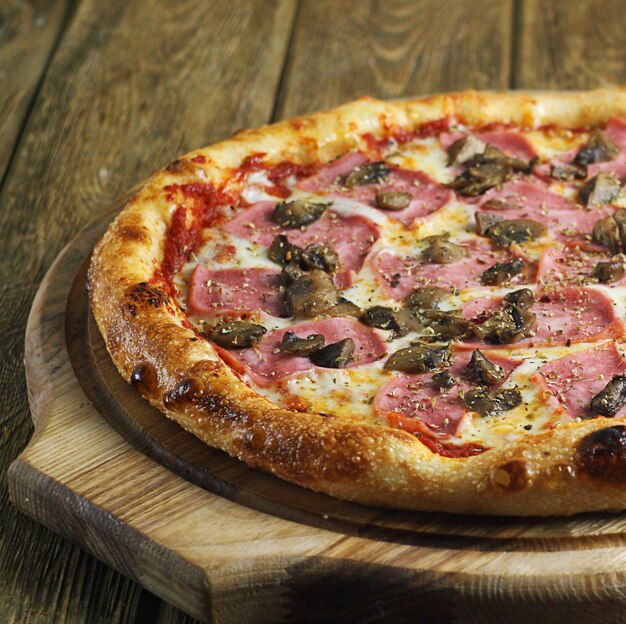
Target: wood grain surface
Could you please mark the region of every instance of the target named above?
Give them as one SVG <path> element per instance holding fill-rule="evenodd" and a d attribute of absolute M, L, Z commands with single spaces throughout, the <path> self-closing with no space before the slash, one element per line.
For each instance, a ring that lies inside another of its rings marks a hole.
<path fill-rule="evenodd" d="M 0 175 L 0 225 L 4 250 L 0 255 L 0 533 L 0 621 L 10 623 L 85 622 L 189 623 L 192 619 L 18 512 L 8 502 L 4 474 L 32 434 L 23 369 L 23 336 L 28 312 L 39 282 L 66 241 L 103 206 L 157 167 L 184 151 L 223 137 L 242 127 L 332 105 L 365 93 L 389 98 L 465 87 L 582 88 L 626 82 L 625 14 L 620 0 L 527 0 L 491 2 L 276 0 L 155 1 L 83 0 L 56 2 L 13 0 L 0 6 Z"/>

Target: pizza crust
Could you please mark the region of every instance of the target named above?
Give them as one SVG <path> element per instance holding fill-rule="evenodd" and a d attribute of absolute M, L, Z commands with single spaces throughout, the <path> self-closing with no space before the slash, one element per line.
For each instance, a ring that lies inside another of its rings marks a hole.
<path fill-rule="evenodd" d="M 334 418 L 280 408 L 250 389 L 219 357 L 210 344 L 197 336 L 172 298 L 149 282 L 163 257 L 166 232 L 175 209 L 161 191 L 165 185 L 207 180 L 217 185 L 229 182 L 229 173 L 251 154 L 263 152 L 268 164 L 288 160 L 297 163 L 325 162 L 362 145 L 364 132 L 379 136 L 389 127 L 409 129 L 451 114 L 473 124 L 501 122 L 530 127 L 552 124 L 575 127 L 604 123 L 613 115 L 626 115 L 626 89 L 580 93 L 466 92 L 388 103 L 366 98 L 336 109 L 238 133 L 222 143 L 192 152 L 152 176 L 111 225 L 95 249 L 89 273 L 89 289 L 94 315 L 112 358 L 120 373 L 155 407 L 209 445 L 225 451 L 250 465 L 306 487 L 363 504 L 406 509 L 481 514 L 530 515 L 565 515 L 586 511 L 626 509 L 626 438 L 618 421 L 606 417 L 570 424 L 539 434 L 529 434 L 516 441 L 468 458 L 447 458 L 432 452 L 409 433 L 384 426 L 358 425 Z M 205 163 L 191 162 L 202 155 Z"/>

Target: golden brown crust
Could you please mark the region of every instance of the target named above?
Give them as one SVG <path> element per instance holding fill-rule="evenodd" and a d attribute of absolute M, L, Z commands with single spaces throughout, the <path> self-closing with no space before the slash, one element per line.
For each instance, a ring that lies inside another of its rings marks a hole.
<path fill-rule="evenodd" d="M 286 160 L 302 164 L 328 160 L 361 145 L 363 133 L 380 136 L 386 127 L 411 128 L 452 114 L 474 125 L 498 121 L 533 127 L 551 123 L 575 128 L 604 122 L 616 114 L 626 115 L 626 90 L 601 90 L 584 93 L 459 93 L 388 103 L 366 98 L 337 109 L 238 134 L 220 144 L 188 154 L 153 175 L 112 224 L 95 249 L 89 277 L 94 315 L 118 370 L 148 401 L 208 444 L 221 449 L 256 467 L 313 489 L 366 504 L 414 509 L 489 514 L 549 515 L 626 508 L 623 468 L 626 464 L 626 438 L 608 417 L 565 426 L 466 458 L 449 458 L 433 453 L 409 433 L 383 426 L 358 425 L 331 418 L 279 408 L 247 387 L 206 342 L 189 329 L 184 315 L 166 293 L 149 283 L 163 256 L 166 233 L 174 208 L 161 191 L 165 185 L 209 180 L 217 185 L 228 182 L 230 172 L 252 153 L 263 152 L 268 163 Z"/>

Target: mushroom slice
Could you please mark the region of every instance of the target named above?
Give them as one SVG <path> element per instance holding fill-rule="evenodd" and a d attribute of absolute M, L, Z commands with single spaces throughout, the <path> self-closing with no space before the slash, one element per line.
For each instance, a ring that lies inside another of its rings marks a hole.
<path fill-rule="evenodd" d="M 499 366 L 490 362 L 478 349 L 473 352 L 470 360 L 464 371 L 466 377 L 471 380 L 486 385 L 495 385 L 502 382 L 505 376 L 504 370 Z"/>
<path fill-rule="evenodd" d="M 601 283 L 611 283 L 620 280 L 624 275 L 624 266 L 623 262 L 619 260 L 613 261 L 601 261 L 596 264 L 592 273 L 592 277 L 596 278 Z"/>
<path fill-rule="evenodd" d="M 386 180 L 391 172 L 391 168 L 385 163 L 381 161 L 366 163 L 358 166 L 349 173 L 345 180 L 344 186 L 351 188 L 371 184 L 377 184 Z"/>
<path fill-rule="evenodd" d="M 498 223 L 503 221 L 505 219 L 502 217 L 488 212 L 476 211 L 475 216 L 476 230 L 479 235 L 485 235 L 486 231 L 491 227 Z"/>
<path fill-rule="evenodd" d="M 612 160 L 620 152 L 617 147 L 600 129 L 594 129 L 588 139 L 586 143 L 579 151 L 572 162 L 577 165 L 587 165 Z"/>
<path fill-rule="evenodd" d="M 449 370 L 444 370 L 433 375 L 432 379 L 434 383 L 438 385 L 440 388 L 448 390 L 452 388 L 457 385 L 457 381 L 452 375 Z"/>
<path fill-rule="evenodd" d="M 497 263 L 482 273 L 481 284 L 490 286 L 502 284 L 521 274 L 529 268 L 527 264 L 522 258 L 516 258 L 511 261 Z"/>
<path fill-rule="evenodd" d="M 433 286 L 435 287 L 427 286 L 423 287 L 418 287 L 405 298 L 403 302 L 404 306 L 410 309 L 419 310 L 433 310 L 438 308 L 439 304 L 448 293 L 448 291 L 441 287 Z"/>
<path fill-rule="evenodd" d="M 360 307 L 343 297 L 338 297 L 338 303 L 323 313 L 327 316 L 334 317 L 348 316 L 358 318 L 362 315 L 362 311 Z"/>
<path fill-rule="evenodd" d="M 451 358 L 451 353 L 448 345 L 438 346 L 434 346 L 420 343 L 413 346 L 401 349 L 397 351 L 388 358 L 384 365 L 384 370 L 398 371 L 411 374 L 416 374 L 439 370 L 449 365 Z"/>
<path fill-rule="evenodd" d="M 292 332 L 286 332 L 278 348 L 282 352 L 292 355 L 299 356 L 307 356 L 323 347 L 325 343 L 325 337 L 321 334 L 310 334 L 305 338 L 301 338 Z"/>
<path fill-rule="evenodd" d="M 272 243 L 268 250 L 268 256 L 270 260 L 282 266 L 283 266 L 292 261 L 297 261 L 303 249 L 296 245 L 291 244 L 286 235 L 277 235 L 272 242 Z"/>
<path fill-rule="evenodd" d="M 209 339 L 219 346 L 228 349 L 236 349 L 252 347 L 267 333 L 267 329 L 260 325 L 248 322 L 240 321 L 231 321 L 222 323 L 215 327 L 209 334 Z"/>
<path fill-rule="evenodd" d="M 327 272 L 335 272 L 339 266 L 339 257 L 336 251 L 331 247 L 322 243 L 315 243 L 307 246 L 302 252 L 299 258 L 300 266 L 305 270 L 318 269 Z"/>
<path fill-rule="evenodd" d="M 619 195 L 620 189 L 619 181 L 611 175 L 604 173 L 600 173 L 584 184 L 579 190 L 578 197 L 585 206 L 592 207 L 609 204 Z"/>
<path fill-rule="evenodd" d="M 396 331 L 400 329 L 397 318 L 397 314 L 392 308 L 378 305 L 366 309 L 360 319 L 366 326 L 382 329 L 387 329 Z"/>
<path fill-rule="evenodd" d="M 332 343 L 320 349 L 313 352 L 309 355 L 309 359 L 318 366 L 328 368 L 344 368 L 354 359 L 355 345 L 353 338 L 346 338 L 334 343 Z"/>
<path fill-rule="evenodd" d="M 465 171 L 459 175 L 450 183 L 446 186 L 465 196 L 477 196 L 482 194 L 494 187 L 504 184 L 512 175 L 512 171 L 509 167 L 503 166 L 497 163 L 486 163 L 471 166 Z"/>
<path fill-rule="evenodd" d="M 489 226 L 482 233 L 489 238 L 500 248 L 508 248 L 514 243 L 523 243 L 543 236 L 547 233 L 547 229 L 545 225 L 537 221 L 530 219 L 524 219 L 504 220 L 500 219 Z"/>
<path fill-rule="evenodd" d="M 495 344 L 510 344 L 518 341 L 525 337 L 529 336 L 536 327 L 537 323 L 537 319 L 536 315 L 528 310 L 506 302 L 503 307 L 482 323 L 473 325 L 473 332 L 480 339 Z"/>
<path fill-rule="evenodd" d="M 295 261 L 291 261 L 286 263 L 283 267 L 281 274 L 281 281 L 284 287 L 289 287 L 300 278 L 306 274 Z"/>
<path fill-rule="evenodd" d="M 411 194 L 407 192 L 393 191 L 381 191 L 376 194 L 375 198 L 376 206 L 381 209 L 391 211 L 399 211 L 404 209 L 409 206 L 412 198 Z"/>
<path fill-rule="evenodd" d="M 468 335 L 472 328 L 471 323 L 456 311 L 425 310 L 422 314 L 421 319 L 423 325 L 431 330 L 434 337 L 439 340 L 445 340 L 460 339 Z"/>
<path fill-rule="evenodd" d="M 508 411 L 521 404 L 522 400 L 521 393 L 517 389 L 491 390 L 484 388 L 476 388 L 464 393 L 464 403 L 468 409 L 475 412 L 484 417 L 490 417 L 495 416 L 504 411 Z"/>
<path fill-rule="evenodd" d="M 607 248 L 614 254 L 620 253 L 626 251 L 626 209 L 620 207 L 613 215 L 599 219 L 594 225 L 592 233 L 592 241 Z"/>
<path fill-rule="evenodd" d="M 487 145 L 485 142 L 470 134 L 455 141 L 447 150 L 448 156 L 448 166 L 464 164 L 471 159 L 483 153 Z"/>
<path fill-rule="evenodd" d="M 301 228 L 314 222 L 320 218 L 329 206 L 331 204 L 319 203 L 302 200 L 295 200 L 291 201 L 284 201 L 277 204 L 271 216 L 271 220 L 275 223 L 286 228 Z"/>
<path fill-rule="evenodd" d="M 626 402 L 626 375 L 616 375 L 609 382 L 604 389 L 594 396 L 590 403 L 590 409 L 592 413 L 604 416 L 611 417 L 615 416 Z"/>
<path fill-rule="evenodd" d="M 587 178 L 587 169 L 586 165 L 570 164 L 552 164 L 550 170 L 550 176 L 558 180 L 565 181 L 569 181 L 583 179 Z"/>
<path fill-rule="evenodd" d="M 528 288 L 523 288 L 508 293 L 503 297 L 504 302 L 514 305 L 521 310 L 525 310 L 533 306 L 535 302 L 533 292 Z"/>
<path fill-rule="evenodd" d="M 454 263 L 469 257 L 469 251 L 463 246 L 449 241 L 449 233 L 442 234 L 444 235 L 431 236 L 424 239 L 428 246 L 422 251 L 421 258 L 426 262 L 440 264 L 449 264 Z"/>
<path fill-rule="evenodd" d="M 331 278 L 324 271 L 314 270 L 309 274 L 305 274 L 297 279 L 285 289 L 284 296 L 285 305 L 290 315 L 297 317 L 315 317 L 325 312 L 337 304 L 339 298 L 337 290 Z"/>

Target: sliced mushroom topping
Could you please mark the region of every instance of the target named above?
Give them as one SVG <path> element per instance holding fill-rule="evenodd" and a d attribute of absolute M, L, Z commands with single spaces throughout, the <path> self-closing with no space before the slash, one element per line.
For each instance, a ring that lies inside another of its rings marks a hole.
<path fill-rule="evenodd" d="M 306 274 L 295 261 L 291 261 L 286 263 L 283 267 L 281 274 L 281 281 L 284 287 L 289 287 L 300 278 Z"/>
<path fill-rule="evenodd" d="M 592 241 L 607 248 L 614 254 L 620 253 L 626 251 L 626 209 L 620 207 L 612 216 L 608 216 L 598 220 L 594 225 L 592 233 Z"/>
<path fill-rule="evenodd" d="M 421 256 L 424 261 L 429 263 L 444 264 L 449 264 L 454 263 L 469 257 L 469 251 L 461 245 L 449 241 L 449 233 L 436 236 L 431 236 L 424 239 L 428 246 L 422 252 Z"/>
<path fill-rule="evenodd" d="M 550 170 L 550 176 L 558 180 L 565 181 L 570 181 L 580 179 L 585 179 L 587 176 L 587 169 L 586 165 L 570 164 L 552 164 Z"/>
<path fill-rule="evenodd" d="M 484 230 L 484 234 L 494 242 L 499 248 L 508 248 L 514 243 L 523 243 L 543 236 L 547 233 L 547 229 L 545 225 L 537 221 L 530 219 L 515 219 L 513 220 L 499 220 Z"/>
<path fill-rule="evenodd" d="M 616 375 L 609 382 L 604 389 L 594 396 L 590 403 L 590 409 L 592 413 L 604 416 L 611 417 L 616 415 L 626 402 L 626 375 Z"/>
<path fill-rule="evenodd" d="M 329 309 L 324 313 L 326 316 L 335 317 L 348 316 L 358 318 L 362 315 L 362 309 L 352 302 L 340 296 L 337 304 Z"/>
<path fill-rule="evenodd" d="M 433 310 L 438 308 L 439 304 L 444 298 L 448 294 L 447 290 L 441 287 L 418 287 L 404 299 L 403 303 L 405 307 L 416 310 Z"/>
<path fill-rule="evenodd" d="M 485 142 L 470 134 L 455 141 L 447 150 L 448 156 L 448 166 L 458 165 L 463 164 L 484 152 L 487 145 Z"/>
<path fill-rule="evenodd" d="M 622 261 L 617 260 L 615 261 L 602 261 L 598 262 L 593 271 L 592 276 L 597 279 L 601 283 L 611 283 L 620 280 L 624 275 L 624 265 Z"/>
<path fill-rule="evenodd" d="M 275 223 L 286 228 L 301 228 L 314 222 L 320 218 L 329 206 L 329 204 L 300 200 L 295 200 L 281 202 L 277 204 L 271 216 L 271 220 Z"/>
<path fill-rule="evenodd" d="M 485 271 L 481 276 L 481 284 L 490 286 L 500 285 L 525 272 L 528 268 L 527 262 L 520 258 L 516 258 L 511 261 L 497 263 Z"/>
<path fill-rule="evenodd" d="M 504 220 L 504 218 L 498 215 L 488 212 L 476 211 L 475 216 L 476 230 L 478 234 L 485 235 L 486 231 L 493 226 L 498 223 Z"/>
<path fill-rule="evenodd" d="M 387 329 L 396 331 L 400 329 L 397 319 L 396 313 L 392 308 L 378 305 L 366 309 L 360 319 L 366 326 L 382 329 Z"/>
<path fill-rule="evenodd" d="M 594 129 L 586 143 L 579 151 L 575 157 L 573 163 L 579 165 L 587 165 L 612 160 L 619 153 L 619 149 L 615 145 L 600 129 Z"/>
<path fill-rule="evenodd" d="M 325 343 L 325 337 L 321 334 L 311 334 L 305 338 L 301 338 L 292 332 L 286 332 L 278 348 L 282 352 L 292 355 L 301 356 L 307 356 L 323 347 Z"/>
<path fill-rule="evenodd" d="M 482 323 L 473 325 L 474 334 L 480 339 L 495 344 L 508 344 L 516 342 L 530 335 L 537 325 L 537 319 L 536 315 L 527 309 L 505 301 L 504 306 Z"/>
<path fill-rule="evenodd" d="M 344 185 L 349 188 L 371 184 L 377 184 L 384 181 L 388 177 L 391 172 L 391 168 L 385 163 L 381 161 L 367 163 L 358 166 L 350 172 L 345 181 Z"/>
<path fill-rule="evenodd" d="M 528 288 L 523 288 L 508 293 L 503 297 L 504 302 L 514 305 L 521 310 L 525 310 L 533 306 L 535 302 L 533 292 Z"/>
<path fill-rule="evenodd" d="M 336 251 L 331 247 L 322 243 L 308 245 L 301 254 L 299 260 L 301 267 L 306 270 L 317 269 L 327 272 L 332 272 L 336 271 L 339 265 L 339 257 Z"/>
<path fill-rule="evenodd" d="M 448 370 L 444 370 L 433 375 L 432 379 L 434 383 L 438 385 L 440 388 L 448 390 L 454 387 L 457 383 L 457 381 Z"/>
<path fill-rule="evenodd" d="M 482 154 L 474 158 L 472 164 L 496 164 L 501 167 L 507 167 L 513 171 L 522 172 L 528 172 L 529 168 L 529 163 L 514 157 L 508 156 L 492 144 L 488 144 Z"/>
<path fill-rule="evenodd" d="M 346 338 L 335 343 L 330 344 L 318 350 L 313 352 L 309 355 L 309 359 L 317 366 L 328 368 L 343 368 L 353 361 L 355 350 L 355 344 L 352 338 Z"/>
<path fill-rule="evenodd" d="M 310 273 L 303 275 L 286 288 L 284 294 L 285 305 L 290 315 L 297 317 L 315 317 L 325 312 L 337 304 L 339 298 L 337 290 L 331 278 L 324 271 L 314 270 Z"/>
<path fill-rule="evenodd" d="M 297 261 L 303 249 L 295 245 L 291 244 L 286 235 L 277 235 L 274 239 L 268 250 L 268 256 L 270 260 L 282 266 L 292 261 Z"/>
<path fill-rule="evenodd" d="M 483 205 L 482 203 L 482 208 L 486 210 L 497 211 L 502 211 L 509 210 L 513 207 L 510 204 L 500 199 L 493 198 L 486 201 Z"/>
<path fill-rule="evenodd" d="M 505 377 L 504 370 L 499 366 L 490 362 L 478 349 L 473 352 L 470 360 L 464 371 L 466 377 L 471 380 L 486 385 L 495 385 L 503 381 Z"/>
<path fill-rule="evenodd" d="M 416 345 L 398 350 L 388 358 L 384 366 L 386 370 L 400 371 L 405 373 L 414 374 L 423 373 L 440 369 L 449 365 L 451 358 L 451 353 L 448 345 L 438 346 L 433 346 L 421 343 Z"/>
<path fill-rule="evenodd" d="M 402 210 L 409 206 L 412 198 L 411 194 L 407 192 L 391 191 L 381 191 L 376 194 L 375 199 L 377 207 L 384 210 L 393 211 L 397 211 Z"/>
<path fill-rule="evenodd" d="M 518 389 L 493 390 L 489 390 L 485 388 L 477 388 L 464 393 L 464 403 L 468 409 L 475 412 L 484 417 L 490 417 L 495 416 L 504 411 L 508 411 L 521 404 L 522 400 L 521 394 Z"/>
<path fill-rule="evenodd" d="M 221 347 L 228 349 L 234 349 L 247 348 L 256 344 L 267 332 L 266 328 L 260 325 L 248 322 L 240 321 L 232 321 L 219 324 L 209 334 L 209 339 Z"/>
<path fill-rule="evenodd" d="M 600 173 L 590 180 L 581 187 L 579 191 L 579 197 L 582 203 L 589 207 L 594 207 L 600 205 L 610 204 L 619 194 L 620 190 L 620 183 L 613 176 L 605 173 Z"/>
<path fill-rule="evenodd" d="M 435 338 L 441 340 L 446 340 L 459 339 L 466 336 L 470 333 L 472 327 L 470 322 L 464 318 L 456 311 L 425 310 L 422 314 L 421 320 L 424 326 L 431 330 Z"/>
<path fill-rule="evenodd" d="M 457 191 L 460 194 L 466 196 L 477 196 L 482 194 L 494 187 L 504 184 L 512 175 L 512 170 L 507 167 L 503 167 L 496 163 L 485 163 L 471 166 L 455 178 L 447 187 Z"/>

